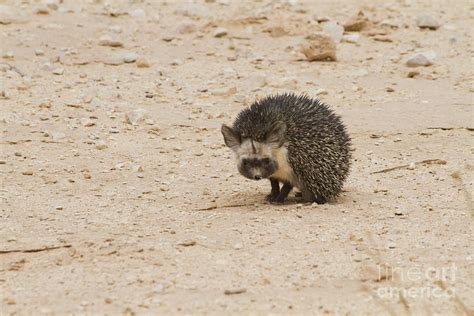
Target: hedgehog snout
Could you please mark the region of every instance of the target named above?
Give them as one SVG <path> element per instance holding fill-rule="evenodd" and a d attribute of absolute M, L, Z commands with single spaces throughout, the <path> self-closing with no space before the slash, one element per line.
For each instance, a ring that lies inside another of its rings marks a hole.
<path fill-rule="evenodd" d="M 246 158 L 241 160 L 238 166 L 239 172 L 245 177 L 252 180 L 259 180 L 270 177 L 276 170 L 278 166 L 276 161 L 268 157 L 254 157 L 252 158 Z"/>

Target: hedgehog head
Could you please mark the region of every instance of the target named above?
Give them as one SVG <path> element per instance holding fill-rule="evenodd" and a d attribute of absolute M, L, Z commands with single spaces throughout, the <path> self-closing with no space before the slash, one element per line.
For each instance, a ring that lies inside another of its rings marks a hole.
<path fill-rule="evenodd" d="M 236 157 L 237 165 L 239 172 L 246 178 L 254 180 L 258 180 L 269 177 L 277 171 L 278 167 L 278 153 L 285 143 L 286 125 L 284 122 L 278 121 L 271 125 L 269 129 L 264 134 L 263 141 L 256 141 L 255 138 L 235 129 L 223 124 L 221 130 L 226 145 L 233 150 Z"/>

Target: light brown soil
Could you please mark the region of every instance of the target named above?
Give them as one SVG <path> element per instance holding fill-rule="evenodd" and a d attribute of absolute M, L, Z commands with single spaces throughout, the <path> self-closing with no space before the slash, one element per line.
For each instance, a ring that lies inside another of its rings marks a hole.
<path fill-rule="evenodd" d="M 356 315 L 424 314 L 457 315 L 472 313 L 474 307 L 473 242 L 473 142 L 472 31 L 474 8 L 469 1 L 306 1 L 291 3 L 267 0 L 255 2 L 226 1 L 68 1 L 45 10 L 38 1 L 0 1 L 1 81 L 1 126 L 0 315 L 66 314 L 249 313 Z M 230 150 L 224 146 L 219 127 L 256 99 L 277 92 L 303 92 L 315 98 L 317 90 L 322 100 L 331 105 L 346 123 L 355 147 L 353 169 L 340 200 L 324 205 L 301 205 L 293 197 L 283 206 L 270 205 L 262 202 L 270 187 L 268 181 L 252 182 L 238 175 Z M 322 31 L 314 17 L 326 16 L 342 25 L 361 10 L 371 22 L 356 44 L 342 42 L 337 45 L 337 62 L 307 62 L 299 48 L 307 35 Z M 418 49 L 435 51 L 438 57 L 430 67 L 408 68 L 404 61 Z M 443 287 L 451 290 L 449 297 L 426 293 L 384 296 L 382 290 L 436 289 L 443 294 Z M 435 31 L 418 29 L 415 20 L 421 14 L 431 15 L 443 24 Z M 149 118 L 134 125 L 125 122 L 125 114 L 135 109 L 146 109 Z M 147 68 L 120 61 L 125 53 L 134 52 L 151 65 Z M 125 46 L 116 48 L 98 45 L 100 37 L 107 34 Z M 228 34 L 218 38 L 213 36 L 215 27 L 226 27 Z M 382 26 L 386 19 L 399 21 L 399 27 Z M 437 164 L 412 164 L 429 159 L 441 159 Z M 370 173 L 402 165 L 410 166 L 382 173 Z M 420 72 L 413 78 L 408 78 L 409 71 Z"/>

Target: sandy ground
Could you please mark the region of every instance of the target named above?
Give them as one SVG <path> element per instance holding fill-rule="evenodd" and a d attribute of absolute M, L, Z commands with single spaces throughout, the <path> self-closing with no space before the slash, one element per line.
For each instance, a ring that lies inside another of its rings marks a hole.
<path fill-rule="evenodd" d="M 474 307 L 473 222 L 472 207 L 473 173 L 473 31 L 474 5 L 468 1 L 264 1 L 252 2 L 228 1 L 22 1 L 0 1 L 1 182 L 0 243 L 0 315 L 239 313 L 272 314 L 386 315 L 405 314 L 472 315 Z M 354 144 L 354 165 L 340 200 L 324 205 L 298 205 L 293 196 L 285 205 L 270 205 L 263 202 L 270 183 L 249 181 L 238 175 L 230 150 L 224 146 L 219 125 L 230 122 L 243 107 L 268 94 L 287 91 L 302 92 L 330 104 L 346 123 Z M 320 32 L 329 23 L 344 24 L 362 10 L 370 23 L 355 43 L 337 43 L 337 62 L 307 62 L 299 47 L 307 35 Z M 435 51 L 433 66 L 408 68 L 405 60 L 419 51 Z M 437 30 L 419 29 L 416 18 L 426 13 L 442 25 Z M 396 166 L 405 167 L 381 173 L 371 173 Z M 227 29 L 216 38 L 218 26 Z"/>

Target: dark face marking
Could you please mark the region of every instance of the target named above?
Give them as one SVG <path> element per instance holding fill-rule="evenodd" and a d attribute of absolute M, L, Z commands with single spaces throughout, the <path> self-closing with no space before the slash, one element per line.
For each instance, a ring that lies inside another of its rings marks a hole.
<path fill-rule="evenodd" d="M 277 169 L 278 165 L 276 161 L 270 158 L 266 157 L 262 158 L 258 157 L 253 157 L 251 158 L 243 158 L 240 163 L 238 167 L 240 173 L 248 179 L 257 180 L 270 177 Z"/>

